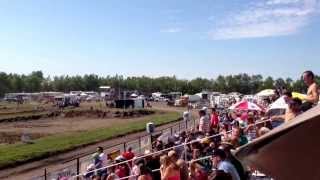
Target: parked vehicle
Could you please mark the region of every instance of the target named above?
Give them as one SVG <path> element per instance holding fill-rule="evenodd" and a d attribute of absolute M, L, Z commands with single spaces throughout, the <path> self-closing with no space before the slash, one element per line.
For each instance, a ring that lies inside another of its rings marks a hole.
<path fill-rule="evenodd" d="M 61 108 L 67 107 L 70 106 L 79 107 L 80 105 L 80 100 L 79 96 L 72 95 L 66 94 L 67 95 L 59 96 L 55 97 L 55 101 L 57 106 Z"/>

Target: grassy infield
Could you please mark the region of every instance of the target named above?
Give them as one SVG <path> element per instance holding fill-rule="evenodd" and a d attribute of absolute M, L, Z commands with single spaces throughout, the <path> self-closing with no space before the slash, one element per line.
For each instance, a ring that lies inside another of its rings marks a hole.
<path fill-rule="evenodd" d="M 144 130 L 146 123 L 151 121 L 158 125 L 164 124 L 179 119 L 179 113 L 173 112 L 170 112 L 162 114 L 157 113 L 153 115 L 147 116 L 140 122 L 129 123 L 125 126 L 117 127 L 112 127 L 93 130 L 82 132 L 67 133 L 50 136 L 42 138 L 35 140 L 35 144 L 21 144 L 21 143 L 10 145 L 0 146 L 0 168 L 13 166 L 22 162 L 26 162 L 32 160 L 42 158 L 78 147 L 79 147 L 97 142 L 133 132 Z"/>

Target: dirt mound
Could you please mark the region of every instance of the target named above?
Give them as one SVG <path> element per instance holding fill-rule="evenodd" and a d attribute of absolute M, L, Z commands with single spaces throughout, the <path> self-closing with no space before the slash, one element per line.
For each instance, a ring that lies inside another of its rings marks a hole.
<path fill-rule="evenodd" d="M 127 118 L 140 117 L 146 115 L 150 115 L 155 113 L 154 111 L 143 109 L 136 110 L 122 111 L 111 111 L 109 110 L 107 111 L 91 109 L 87 110 L 78 110 L 74 109 L 76 110 L 70 110 L 65 112 L 63 111 L 57 111 L 46 113 L 39 114 L 35 115 L 20 116 L 0 119 L 0 122 L 16 122 L 32 120 L 38 120 L 44 118 L 50 118 L 60 116 L 67 118 L 81 117 L 96 118 Z"/>

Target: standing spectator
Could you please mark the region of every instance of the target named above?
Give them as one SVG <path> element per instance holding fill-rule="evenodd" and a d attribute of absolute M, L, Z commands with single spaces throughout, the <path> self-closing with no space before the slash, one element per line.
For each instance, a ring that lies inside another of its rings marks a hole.
<path fill-rule="evenodd" d="M 135 156 L 135 155 L 132 151 L 132 147 L 129 147 L 127 151 L 122 154 L 122 155 L 127 161 L 132 160 Z M 129 164 L 132 168 L 132 161 L 130 161 Z"/>
<path fill-rule="evenodd" d="M 97 149 L 97 154 L 98 152 L 99 159 L 101 163 L 99 168 L 105 167 L 109 165 L 107 156 L 103 151 L 103 149 L 100 145 Z M 99 170 L 97 173 L 98 176 L 102 178 L 105 178 L 107 175 L 107 168 L 106 168 Z"/>
<path fill-rule="evenodd" d="M 302 106 L 302 111 L 304 111 L 304 112 L 308 110 L 318 103 L 319 99 L 319 94 L 318 90 L 319 88 L 315 81 L 315 77 L 313 72 L 311 71 L 305 71 L 303 74 L 303 79 L 305 84 L 308 86 L 307 95 L 303 100 L 306 101 Z"/>
<path fill-rule="evenodd" d="M 218 113 L 217 113 L 215 108 L 212 108 L 211 111 L 211 128 L 216 131 L 218 127 L 219 123 L 219 118 Z"/>
<path fill-rule="evenodd" d="M 210 131 L 210 120 L 206 114 L 207 113 L 203 110 L 200 110 L 199 113 L 200 118 L 199 123 L 199 131 L 203 133 L 203 134 L 211 132 Z"/>

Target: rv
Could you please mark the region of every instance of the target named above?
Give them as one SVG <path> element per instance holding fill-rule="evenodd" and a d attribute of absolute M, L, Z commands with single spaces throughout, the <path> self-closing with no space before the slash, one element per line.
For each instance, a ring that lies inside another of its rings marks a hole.
<path fill-rule="evenodd" d="M 79 107 L 80 105 L 80 98 L 78 96 L 67 94 L 66 94 L 62 96 L 56 96 L 55 99 L 56 105 L 60 108 L 62 108 L 70 106 Z"/>

